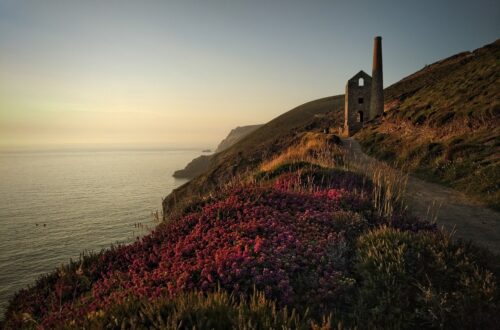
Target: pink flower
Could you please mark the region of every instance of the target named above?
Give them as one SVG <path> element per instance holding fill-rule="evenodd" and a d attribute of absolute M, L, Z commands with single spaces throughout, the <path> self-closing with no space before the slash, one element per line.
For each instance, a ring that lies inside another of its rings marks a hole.
<path fill-rule="evenodd" d="M 257 236 L 255 240 L 254 251 L 255 253 L 259 253 L 259 250 L 260 252 L 262 247 L 263 241 L 260 237 L 261 236 Z"/>

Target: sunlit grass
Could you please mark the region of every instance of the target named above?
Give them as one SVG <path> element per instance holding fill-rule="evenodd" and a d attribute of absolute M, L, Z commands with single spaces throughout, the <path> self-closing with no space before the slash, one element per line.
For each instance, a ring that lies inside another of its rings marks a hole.
<path fill-rule="evenodd" d="M 343 156 L 342 158 L 343 152 L 339 145 L 340 142 L 336 136 L 332 134 L 306 132 L 300 137 L 299 141 L 291 146 L 286 150 L 268 160 L 265 160 L 260 166 L 260 171 L 270 171 L 285 163 L 306 162 L 319 165 L 325 167 L 334 167 L 342 164 Z"/>

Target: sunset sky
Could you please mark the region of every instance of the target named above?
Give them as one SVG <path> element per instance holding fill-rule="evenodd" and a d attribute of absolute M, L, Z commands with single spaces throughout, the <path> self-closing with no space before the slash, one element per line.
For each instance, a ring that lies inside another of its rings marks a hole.
<path fill-rule="evenodd" d="M 461 51 L 473 50 L 500 37 L 500 5 L 498 0 L 450 1 L 238 1 L 138 1 L 0 0 L 0 149 L 123 145 L 179 147 L 213 147 L 233 128 L 239 125 L 263 123 L 300 104 L 318 98 L 343 93 L 345 81 L 361 69 L 371 74 L 373 36 L 383 36 L 384 84 L 388 86 L 428 64 Z"/>

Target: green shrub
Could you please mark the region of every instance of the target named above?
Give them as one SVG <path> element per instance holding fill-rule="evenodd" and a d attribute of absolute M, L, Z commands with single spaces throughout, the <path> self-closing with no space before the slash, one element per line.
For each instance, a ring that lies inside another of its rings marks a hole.
<path fill-rule="evenodd" d="M 356 323 L 361 327 L 380 328 L 463 328 L 478 329 L 493 328 L 498 323 L 498 291 L 495 278 L 486 265 L 486 259 L 469 245 L 452 241 L 451 237 L 443 233 L 421 232 L 416 233 L 384 227 L 365 234 L 358 239 L 356 255 L 355 269 L 359 278 L 359 289 L 354 310 Z"/>

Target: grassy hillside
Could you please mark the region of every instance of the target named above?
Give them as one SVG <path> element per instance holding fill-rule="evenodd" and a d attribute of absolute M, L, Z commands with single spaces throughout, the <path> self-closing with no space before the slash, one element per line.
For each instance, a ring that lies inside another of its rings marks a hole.
<path fill-rule="evenodd" d="M 211 155 L 202 155 L 194 159 L 189 163 L 188 163 L 184 169 L 178 170 L 172 175 L 177 178 L 186 178 L 191 179 L 198 176 L 202 174 L 209 169 L 213 159 L 215 155 L 213 154 Z M 215 154 L 223 151 L 227 149 L 239 141 L 247 135 L 251 133 L 263 125 L 249 125 L 247 126 L 238 127 L 232 130 L 225 139 L 221 141 L 215 151 Z"/>
<path fill-rule="evenodd" d="M 430 65 L 385 89 L 385 106 L 387 111 L 384 117 L 367 126 L 356 136 L 367 153 L 411 171 L 425 179 L 442 183 L 463 191 L 497 209 L 500 201 L 499 182 L 500 127 L 499 123 L 500 105 L 499 56 L 500 41 L 471 52 L 464 52 Z M 172 211 L 181 209 L 193 199 L 247 171 L 253 170 L 261 159 L 265 159 L 295 142 L 298 135 L 308 130 L 321 131 L 325 128 L 335 129 L 343 123 L 344 96 L 340 95 L 308 102 L 276 118 L 213 159 L 207 171 L 176 190 L 163 201 L 164 214 L 169 215 Z"/>
<path fill-rule="evenodd" d="M 29 328 L 142 329 L 330 329 L 493 328 L 500 320 L 497 272 L 488 253 L 469 244 L 457 242 L 430 223 L 416 219 L 404 212 L 405 208 L 388 184 L 344 169 L 349 167 L 333 135 L 308 131 L 286 149 L 278 152 L 257 167 L 251 175 L 222 189 L 212 191 L 208 198 L 191 206 L 190 210 L 176 220 L 160 224 L 151 234 L 136 242 L 84 257 L 43 277 L 32 287 L 18 292 L 9 305 L 3 325 L 9 329 Z M 390 177 L 390 169 L 384 168 L 379 172 Z"/>
<path fill-rule="evenodd" d="M 217 153 L 229 148 L 247 135 L 251 133 L 262 126 L 263 125 L 259 124 L 257 125 L 249 125 L 245 126 L 237 127 L 236 128 L 231 130 L 227 137 L 222 140 L 217 147 L 215 151 L 215 153 Z"/>
<path fill-rule="evenodd" d="M 384 118 L 368 125 L 356 136 L 367 153 L 409 170 L 426 179 L 443 183 L 472 196 L 496 209 L 500 209 L 500 99 L 500 40 L 474 51 L 461 53 L 428 66 L 412 75 L 385 89 L 385 105 L 386 111 Z"/>
<path fill-rule="evenodd" d="M 206 172 L 173 191 L 163 202 L 163 211 L 166 216 L 170 216 L 182 209 L 196 199 L 201 197 L 208 192 L 229 182 L 237 177 L 255 169 L 262 161 L 287 148 L 299 139 L 301 134 L 306 131 L 320 131 L 339 126 L 343 119 L 341 111 L 344 101 L 343 96 L 333 96 L 306 103 L 285 113 L 264 125 L 231 147 L 216 155 L 210 160 L 211 164 Z"/>

